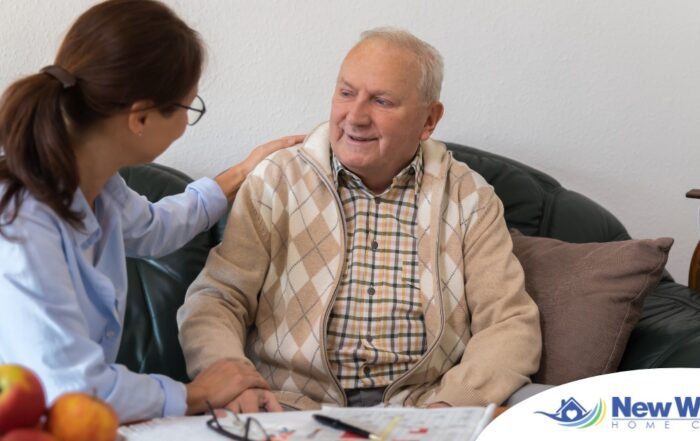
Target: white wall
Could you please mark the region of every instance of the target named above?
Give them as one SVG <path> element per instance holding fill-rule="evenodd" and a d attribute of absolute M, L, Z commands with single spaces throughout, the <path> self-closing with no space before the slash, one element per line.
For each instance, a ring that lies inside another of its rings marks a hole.
<path fill-rule="evenodd" d="M 436 134 L 436 138 L 458 142 L 512 157 L 553 175 L 564 185 L 596 200 L 618 216 L 635 238 L 673 236 L 676 240 L 668 269 L 681 282 L 686 283 L 688 263 L 698 237 L 698 201 L 684 199 L 685 191 L 700 184 L 700 2 L 696 0 L 487 0 L 357 0 L 349 1 L 305 0 L 167 0 L 191 26 L 199 30 L 210 47 L 210 64 L 199 89 L 209 110 L 205 118 L 158 160 L 195 176 L 212 175 L 243 158 L 253 145 L 287 134 L 306 132 L 328 117 L 330 97 L 339 63 L 362 30 L 383 24 L 407 28 L 439 49 L 447 62 L 443 96 L 447 112 Z M 0 0 L 0 87 L 5 88 L 13 79 L 49 64 L 67 27 L 94 0 Z"/>

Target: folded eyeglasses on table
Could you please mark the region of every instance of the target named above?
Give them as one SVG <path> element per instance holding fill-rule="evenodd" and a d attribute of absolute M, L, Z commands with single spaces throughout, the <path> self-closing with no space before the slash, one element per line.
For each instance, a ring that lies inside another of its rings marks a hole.
<path fill-rule="evenodd" d="M 236 413 L 230 412 L 226 412 L 233 416 L 230 418 L 218 418 L 211 404 L 207 400 L 206 404 L 212 417 L 205 422 L 208 428 L 227 438 L 239 441 L 268 441 L 272 439 L 267 433 L 258 420 L 252 417 L 246 417 L 244 421 Z"/>

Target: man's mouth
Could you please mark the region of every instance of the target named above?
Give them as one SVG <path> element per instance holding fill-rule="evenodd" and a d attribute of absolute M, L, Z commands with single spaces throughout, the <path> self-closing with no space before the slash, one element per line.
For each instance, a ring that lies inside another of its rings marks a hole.
<path fill-rule="evenodd" d="M 373 141 L 377 139 L 376 137 L 367 137 L 357 136 L 351 135 L 346 133 L 346 135 L 351 141 L 360 143 L 365 142 L 369 142 Z"/>

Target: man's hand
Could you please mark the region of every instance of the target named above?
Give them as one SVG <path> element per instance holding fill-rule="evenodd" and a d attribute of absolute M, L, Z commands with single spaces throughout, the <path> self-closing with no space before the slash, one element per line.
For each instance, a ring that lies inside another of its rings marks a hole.
<path fill-rule="evenodd" d="M 191 383 L 186 385 L 187 391 L 187 415 L 202 413 L 206 410 L 206 399 L 216 408 L 220 408 L 231 402 L 235 398 L 248 389 L 264 390 L 269 388 L 268 384 L 250 363 L 240 360 L 223 359 L 214 363 L 202 371 Z"/>
<path fill-rule="evenodd" d="M 236 413 L 246 413 L 263 411 L 274 412 L 281 412 L 283 409 L 272 393 L 269 390 L 257 388 L 251 388 L 246 390 L 235 398 L 235 399 L 226 405 L 226 408 Z"/>

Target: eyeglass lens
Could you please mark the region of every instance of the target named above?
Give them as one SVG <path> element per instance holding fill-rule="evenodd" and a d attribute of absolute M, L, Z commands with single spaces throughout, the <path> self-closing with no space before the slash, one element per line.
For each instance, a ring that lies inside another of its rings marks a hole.
<path fill-rule="evenodd" d="M 196 96 L 192 103 L 188 106 L 187 111 L 188 124 L 192 125 L 196 124 L 203 115 L 204 111 L 204 105 L 203 101 L 200 96 Z"/>
<path fill-rule="evenodd" d="M 247 417 L 244 423 L 235 412 L 233 415 L 233 427 L 229 425 L 229 431 L 217 416 L 211 404 L 207 401 L 206 403 L 212 417 L 206 424 L 218 433 L 226 437 L 237 440 L 254 441 L 268 441 L 270 437 L 257 419 L 251 417 Z M 233 433 L 234 432 L 242 432 L 243 436 Z"/>

